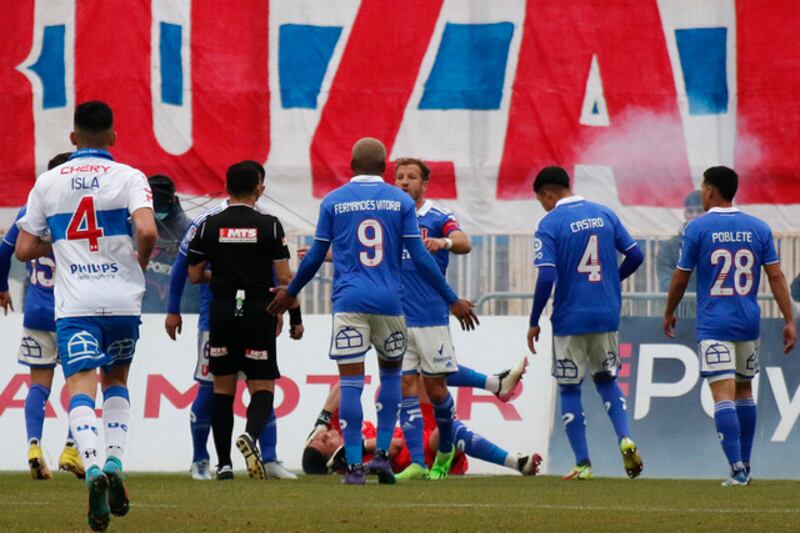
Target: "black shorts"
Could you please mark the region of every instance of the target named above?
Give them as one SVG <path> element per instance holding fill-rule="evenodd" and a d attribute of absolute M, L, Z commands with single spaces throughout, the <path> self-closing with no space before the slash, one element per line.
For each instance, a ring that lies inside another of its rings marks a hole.
<path fill-rule="evenodd" d="M 210 312 L 209 353 L 209 370 L 211 374 L 219 376 L 231 375 L 242 371 L 248 379 L 278 379 L 280 375 L 276 358 L 275 318 L 266 311 L 267 301 L 250 302 L 246 301 L 244 307 L 244 315 L 240 317 L 234 316 L 235 300 L 215 298 L 211 301 Z"/>

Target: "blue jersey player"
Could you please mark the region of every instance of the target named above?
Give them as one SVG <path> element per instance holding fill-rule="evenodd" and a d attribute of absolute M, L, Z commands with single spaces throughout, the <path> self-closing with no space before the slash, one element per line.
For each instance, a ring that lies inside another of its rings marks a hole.
<path fill-rule="evenodd" d="M 554 307 L 551 319 L 554 338 L 553 374 L 559 386 L 563 424 L 576 459 L 576 466 L 563 479 L 591 479 L 592 474 L 585 433 L 585 422 L 581 398 L 581 383 L 589 371 L 616 432 L 626 471 L 630 478 L 638 477 L 643 467 L 636 445 L 630 437 L 624 397 L 616 381 L 620 361 L 618 354 L 618 333 L 621 303 L 621 281 L 632 274 L 644 260 L 639 248 L 611 209 L 571 193 L 568 173 L 561 167 L 545 167 L 537 176 L 533 185 L 537 198 L 547 213 L 539 223 L 534 244 L 534 265 L 539 268 L 528 335 L 529 348 L 534 354 L 539 332 L 539 319 L 555 283 Z M 625 254 L 625 260 L 618 267 L 618 252 Z"/>
<path fill-rule="evenodd" d="M 406 327 L 401 300 L 401 267 L 403 248 L 407 249 L 421 273 L 437 290 L 466 329 L 472 329 L 477 321 L 470 302 L 458 299 L 422 243 L 413 200 L 404 192 L 383 182 L 382 176 L 386 166 L 386 149 L 379 140 L 364 137 L 354 145 L 351 166 L 354 176 L 351 181 L 328 194 L 321 203 L 314 244 L 301 263 L 296 276 L 287 289 L 280 289 L 270 307 L 272 312 L 282 312 L 295 303 L 297 294 L 315 275 L 332 244 L 335 273 L 333 288 L 334 313 L 330 357 L 338 363 L 341 389 L 340 410 L 348 469 L 344 483 L 364 485 L 366 472 L 362 465 L 361 428 L 363 417 L 361 398 L 364 382 L 365 353 L 373 346 L 378 352 L 381 388 L 375 403 L 378 409 L 377 450 L 374 458 L 367 466 L 368 472 L 377 474 L 381 483 L 395 483 L 387 454 L 396 422 L 401 396 L 401 365 L 407 342 Z"/>
<path fill-rule="evenodd" d="M 198 390 L 190 411 L 190 427 L 193 449 L 193 456 L 190 473 L 194 480 L 212 480 L 213 476 L 210 466 L 207 442 L 211 427 L 211 417 L 213 390 L 213 377 L 209 372 L 209 340 L 211 292 L 208 284 L 201 284 L 197 342 L 197 360 L 193 377 L 198 383 Z M 190 224 L 182 238 L 171 274 L 167 314 L 165 320 L 165 328 L 169 337 L 175 340 L 182 328 L 181 303 L 188 275 L 188 246 L 197 230 L 208 217 L 223 211 L 229 205 L 227 200 L 203 213 Z M 268 478 L 285 479 L 297 479 L 296 475 L 285 469 L 276 456 L 277 434 L 276 418 L 273 411 L 259 439 L 259 444 L 265 472 Z M 257 170 L 260 178 L 259 186 L 263 185 L 265 174 L 263 166 L 254 161 L 247 161 Z M 279 329 L 282 324 L 282 316 L 278 316 Z"/>
<path fill-rule="evenodd" d="M 757 299 L 761 269 L 765 270 L 770 287 L 786 322 L 783 332 L 785 353 L 789 352 L 796 342 L 797 336 L 787 283 L 781 269 L 769 226 L 763 221 L 740 211 L 731 205 L 738 187 L 738 176 L 732 169 L 719 165 L 705 170 L 701 191 L 703 206 L 706 214 L 690 222 L 687 227 L 680 257 L 670 286 L 664 321 L 664 330 L 669 337 L 673 337 L 676 320 L 674 313 L 684 294 L 692 271 L 697 270 L 697 315 L 696 334 L 701 373 L 708 381 L 715 404 L 714 420 L 724 453 L 731 468 L 731 476 L 722 482 L 723 486 L 740 486 L 750 484 L 750 459 L 756 424 L 756 408 L 751 383 L 759 368 L 758 346 L 759 340 L 760 308 Z"/>
<path fill-rule="evenodd" d="M 474 371 L 458 365 L 449 328 L 449 311 L 446 303 L 433 287 L 421 276 L 409 254 L 404 250 L 402 266 L 403 296 L 402 301 L 408 329 L 407 350 L 403 360 L 402 396 L 400 422 L 412 461 L 410 465 L 397 475 L 397 480 L 414 479 L 442 479 L 447 476 L 455 454 L 453 435 L 454 403 L 447 386 L 471 385 L 472 381 L 462 379 Z M 468 235 L 462 231 L 454 214 L 426 199 L 425 195 L 430 179 L 430 168 L 422 161 L 415 158 L 400 158 L 395 162 L 395 184 L 414 200 L 418 222 L 424 245 L 444 275 L 447 269 L 450 253 L 467 254 L 472 250 Z M 436 458 L 430 470 L 426 466 L 423 441 L 423 426 L 418 391 L 420 372 L 427 395 L 430 399 L 440 436 Z M 517 366 L 498 375 L 496 394 L 506 400 L 524 372 L 528 360 L 524 359 Z"/>
<path fill-rule="evenodd" d="M 25 263 L 28 276 L 24 305 L 23 334 L 18 353 L 18 362 L 30 368 L 30 384 L 25 401 L 25 417 L 28 442 L 28 463 L 33 479 L 47 480 L 52 478 L 41 447 L 46 404 L 50 394 L 57 358 L 56 349 L 53 288 L 55 272 L 55 258 L 50 254 Z M 8 307 L 13 307 L 9 292 L 8 281 L 9 268 L 19 231 L 16 222 L 27 212 L 24 206 L 19 212 L 13 225 L 0 243 L 0 304 L 7 313 Z M 85 476 L 84 468 L 70 431 L 59 461 L 59 469 L 72 472 L 81 479 Z M 50 160 L 48 170 L 67 161 L 71 153 L 62 153 Z"/>

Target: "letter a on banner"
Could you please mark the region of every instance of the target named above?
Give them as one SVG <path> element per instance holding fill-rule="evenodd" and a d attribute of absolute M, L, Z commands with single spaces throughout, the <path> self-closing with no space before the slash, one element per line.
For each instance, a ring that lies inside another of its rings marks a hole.
<path fill-rule="evenodd" d="M 499 199 L 530 198 L 532 178 L 543 166 L 558 164 L 573 172 L 575 165 L 603 165 L 612 167 L 621 202 L 628 205 L 679 207 L 686 192 L 693 189 L 673 77 L 656 0 L 633 2 L 610 2 L 529 0 L 527 9 L 509 115 L 509 123 L 498 178 L 497 195 Z"/>

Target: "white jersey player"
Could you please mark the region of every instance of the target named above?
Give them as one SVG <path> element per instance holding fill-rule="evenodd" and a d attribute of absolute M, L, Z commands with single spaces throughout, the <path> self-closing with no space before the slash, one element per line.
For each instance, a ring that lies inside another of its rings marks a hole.
<path fill-rule="evenodd" d="M 140 171 L 115 161 L 106 149 L 116 141 L 111 108 L 103 102 L 90 101 L 76 107 L 71 141 L 78 147 L 67 162 L 41 175 L 29 195 L 27 213 L 18 223 L 20 231 L 15 254 L 21 260 L 31 260 L 52 251 L 56 257 L 55 312 L 58 351 L 71 397 L 69 408 L 70 425 L 87 469 L 86 480 L 89 487 L 89 526 L 96 530 L 107 529 L 110 513 L 121 516 L 128 512 L 128 495 L 122 479 L 122 460 L 130 416 L 127 376 L 139 335 L 141 303 L 145 288 L 144 272 L 157 236 L 152 207 L 152 195 L 146 178 Z M 106 461 L 101 471 L 97 452 L 98 426 L 95 407 L 98 368 L 102 369 L 101 382 L 104 397 L 103 420 L 107 452 Z"/>

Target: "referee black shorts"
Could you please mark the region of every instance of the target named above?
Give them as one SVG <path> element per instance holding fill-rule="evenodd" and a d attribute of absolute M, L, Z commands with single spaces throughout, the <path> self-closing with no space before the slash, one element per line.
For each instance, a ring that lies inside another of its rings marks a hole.
<path fill-rule="evenodd" d="M 276 319 L 266 311 L 268 301 L 245 301 L 243 316 L 235 317 L 235 300 L 216 298 L 211 301 L 210 314 L 209 351 L 209 370 L 212 375 L 223 376 L 243 372 L 247 379 L 278 379 L 280 375 L 276 358 Z"/>

